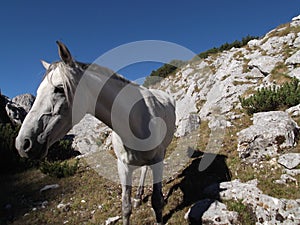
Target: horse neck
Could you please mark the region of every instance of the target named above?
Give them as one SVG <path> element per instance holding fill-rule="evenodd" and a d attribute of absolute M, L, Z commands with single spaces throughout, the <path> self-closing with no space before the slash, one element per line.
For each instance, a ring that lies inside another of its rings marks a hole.
<path fill-rule="evenodd" d="M 96 104 L 90 113 L 111 128 L 118 134 L 122 137 L 125 129 L 119 126 L 113 126 L 119 124 L 124 124 L 125 127 L 128 120 L 132 132 L 137 136 L 141 137 L 148 136 L 148 130 L 143 127 L 147 126 L 148 128 L 148 124 L 150 119 L 150 115 L 146 109 L 147 108 L 143 100 L 143 96 L 142 92 L 145 90 L 139 86 L 122 79 L 119 79 L 113 75 L 109 78 L 104 75 L 99 75 L 98 79 L 93 78 L 90 83 L 88 89 L 93 89 L 91 98 L 96 100 Z M 132 98 L 140 100 L 137 104 L 132 105 Z M 128 112 L 130 111 L 130 117 Z"/>

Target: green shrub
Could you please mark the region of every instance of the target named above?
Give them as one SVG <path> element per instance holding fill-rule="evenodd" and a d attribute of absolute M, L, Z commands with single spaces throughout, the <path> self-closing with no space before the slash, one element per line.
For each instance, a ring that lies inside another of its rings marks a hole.
<path fill-rule="evenodd" d="M 34 162 L 28 159 L 21 158 L 18 153 L 15 147 L 15 139 L 18 133 L 20 127 L 18 126 L 13 126 L 12 124 L 8 123 L 0 123 L 0 173 L 11 173 L 25 170 L 34 166 L 36 166 Z"/>
<path fill-rule="evenodd" d="M 258 39 L 258 37 L 254 36 L 247 35 L 246 37 L 242 38 L 242 40 L 241 41 L 235 40 L 234 42 L 230 43 L 226 43 L 217 48 L 215 47 L 206 51 L 203 52 L 198 55 L 198 57 L 204 59 L 208 57 L 210 55 L 225 51 L 225 50 L 229 50 L 234 47 L 237 48 L 239 48 L 245 46 L 249 41 L 254 39 Z"/>
<path fill-rule="evenodd" d="M 180 60 L 173 60 L 169 63 L 164 65 L 156 70 L 153 70 L 149 76 L 148 77 L 147 76 L 143 85 L 146 87 L 148 87 L 157 83 L 161 80 L 166 77 L 173 72 L 178 68 L 183 67 L 181 66 L 185 65 L 185 62 Z"/>
<path fill-rule="evenodd" d="M 21 126 L 15 126 L 9 123 L 3 124 L 5 123 L 0 123 L 0 173 L 11 173 L 20 172 L 33 167 L 39 167 L 40 163 L 39 161 L 36 161 L 25 158 L 21 158 L 18 153 L 15 147 L 15 138 L 17 137 L 20 127 Z M 80 154 L 72 148 L 72 140 L 60 140 L 53 145 L 49 150 L 47 158 L 48 161 L 55 161 L 60 160 L 58 161 L 69 159 Z"/>
<path fill-rule="evenodd" d="M 47 159 L 49 161 L 61 161 L 69 159 L 74 157 L 80 154 L 79 152 L 74 150 L 72 147 L 72 141 L 69 139 L 63 139 L 59 141 L 58 141 L 51 146 L 48 152 Z"/>
<path fill-rule="evenodd" d="M 72 164 L 67 161 L 62 161 L 64 162 L 58 161 L 50 162 L 48 161 L 42 162 L 40 166 L 40 171 L 43 172 L 43 173 L 53 177 L 62 178 L 71 176 L 75 174 L 78 168 L 78 160 L 76 160 L 76 162 Z"/>
<path fill-rule="evenodd" d="M 239 99 L 243 108 L 244 108 L 249 115 L 254 113 L 267 111 L 278 110 L 284 110 L 295 105 L 300 104 L 300 94 L 299 79 L 294 78 L 289 82 L 285 82 L 282 86 L 278 87 L 274 86 L 260 89 L 255 93 L 251 96 L 247 98 L 240 97 Z"/>

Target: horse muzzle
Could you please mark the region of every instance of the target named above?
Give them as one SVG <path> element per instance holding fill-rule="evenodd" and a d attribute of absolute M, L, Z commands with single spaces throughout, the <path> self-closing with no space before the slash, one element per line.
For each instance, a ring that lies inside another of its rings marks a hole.
<path fill-rule="evenodd" d="M 18 136 L 16 139 L 15 144 L 16 149 L 17 149 L 20 156 L 25 158 L 36 159 L 40 159 L 44 158 L 47 154 L 47 143 L 41 144 L 36 141 L 33 141 L 33 140 L 27 137 L 22 137 Z"/>

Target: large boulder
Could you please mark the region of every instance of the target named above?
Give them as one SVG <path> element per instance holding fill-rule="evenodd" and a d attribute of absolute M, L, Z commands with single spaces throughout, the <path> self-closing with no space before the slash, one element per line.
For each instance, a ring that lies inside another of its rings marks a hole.
<path fill-rule="evenodd" d="M 238 148 L 239 156 L 244 159 L 248 158 L 247 159 L 251 161 L 259 161 L 267 156 L 272 157 L 276 156 L 281 149 L 294 147 L 296 143 L 296 139 L 299 131 L 299 127 L 295 121 L 291 119 L 287 112 L 277 111 L 272 111 L 270 112 L 263 112 L 254 114 L 253 119 L 253 125 L 243 130 L 238 133 Z"/>
<path fill-rule="evenodd" d="M 222 203 L 217 200 L 208 199 L 204 199 L 194 204 L 188 211 L 185 215 L 185 220 L 189 220 L 190 224 L 213 224 L 217 225 L 218 224 L 224 224 L 231 225 L 238 224 L 238 213 L 233 211 L 229 211 L 226 206 L 226 205 Z"/>
<path fill-rule="evenodd" d="M 198 114 L 187 114 L 187 115 L 179 120 L 177 129 L 175 133 L 175 136 L 178 137 L 182 137 L 188 134 L 189 134 L 199 128 L 200 124 L 200 118 Z"/>
<path fill-rule="evenodd" d="M 234 181 L 220 183 L 220 188 L 221 192 L 219 193 L 221 200 L 227 200 L 234 201 L 239 200 L 244 205 L 248 206 L 256 217 L 257 223 L 255 224 L 300 224 L 300 217 L 299 219 L 300 212 L 300 199 L 293 200 L 285 199 L 280 199 L 266 195 L 257 187 L 257 180 L 253 180 L 243 183 L 238 180 L 232 180 Z"/>
<path fill-rule="evenodd" d="M 84 155 L 91 154 L 98 151 L 103 149 L 108 150 L 111 146 L 111 141 L 110 137 L 111 133 L 111 130 L 95 117 L 87 113 L 84 118 L 69 131 L 68 135 L 73 137 L 72 147 L 79 152 Z"/>
<path fill-rule="evenodd" d="M 18 106 L 23 108 L 26 112 L 27 113 L 28 113 L 32 106 L 35 100 L 35 97 L 33 95 L 29 94 L 22 94 L 17 96 L 12 99 L 12 102 L 17 104 Z"/>
<path fill-rule="evenodd" d="M 14 97 L 11 101 L 7 101 L 5 108 L 8 116 L 13 124 L 19 125 L 22 124 L 22 123 L 25 118 L 27 114 L 31 108 L 34 102 L 35 98 L 33 95 L 29 94 L 24 94 Z"/>
<path fill-rule="evenodd" d="M 24 120 L 27 113 L 24 109 L 25 108 L 21 107 L 15 103 L 10 101 L 10 102 L 7 103 L 5 107 L 7 114 L 13 124 L 17 125 L 21 125 Z"/>

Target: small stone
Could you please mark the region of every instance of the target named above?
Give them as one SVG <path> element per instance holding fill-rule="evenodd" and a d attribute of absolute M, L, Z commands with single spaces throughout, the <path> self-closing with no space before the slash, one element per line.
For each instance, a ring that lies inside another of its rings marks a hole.
<path fill-rule="evenodd" d="M 57 205 L 57 209 L 61 210 L 63 212 L 68 212 L 69 211 L 71 207 L 70 208 L 70 203 L 64 204 L 65 203 L 60 203 Z"/>
<path fill-rule="evenodd" d="M 122 217 L 118 216 L 114 216 L 116 217 L 111 217 L 106 220 L 105 225 L 111 225 L 116 224 L 116 222 Z"/>
<path fill-rule="evenodd" d="M 297 167 L 300 163 L 300 153 L 288 153 L 286 154 L 285 154 L 279 157 L 278 162 L 281 165 L 287 168 L 288 169 L 293 169 Z"/>

